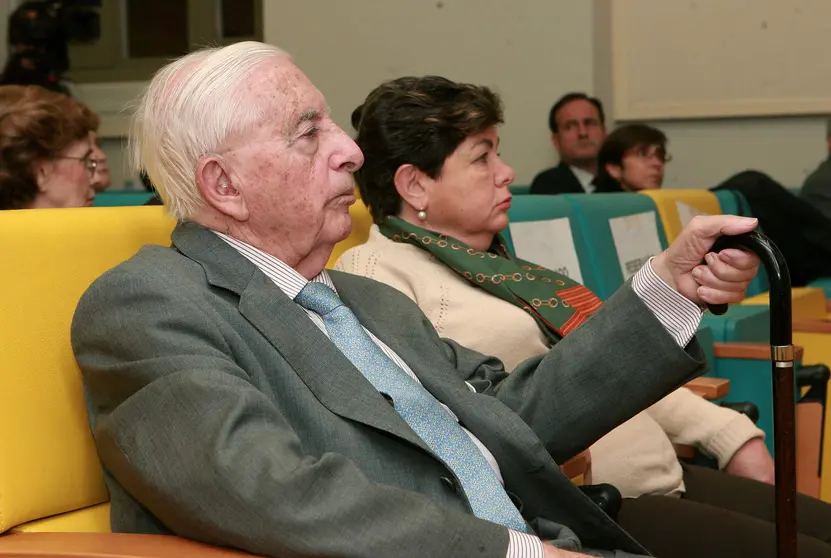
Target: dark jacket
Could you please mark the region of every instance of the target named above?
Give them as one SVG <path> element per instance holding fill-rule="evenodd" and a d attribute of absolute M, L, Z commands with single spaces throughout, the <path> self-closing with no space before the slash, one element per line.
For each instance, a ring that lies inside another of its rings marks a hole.
<path fill-rule="evenodd" d="M 562 162 L 555 167 L 550 168 L 537 174 L 533 180 L 530 189 L 530 194 L 546 194 L 550 195 L 576 193 L 586 193 L 580 182 L 566 163 Z"/>

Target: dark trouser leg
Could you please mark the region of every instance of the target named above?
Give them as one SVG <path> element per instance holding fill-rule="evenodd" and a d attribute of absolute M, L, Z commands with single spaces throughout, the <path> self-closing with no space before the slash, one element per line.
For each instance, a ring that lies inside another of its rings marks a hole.
<path fill-rule="evenodd" d="M 619 524 L 655 556 L 661 558 L 775 558 L 775 529 L 773 523 L 734 511 L 679 498 L 663 496 L 645 496 L 635 499 L 625 499 L 618 517 Z M 800 534 L 798 543 L 799 549 L 799 558 L 831 558 L 831 546 L 815 538 Z"/>
<path fill-rule="evenodd" d="M 684 465 L 684 480 L 687 491 L 683 499 L 733 511 L 772 523 L 775 521 L 774 486 L 731 475 L 710 469 Z M 831 504 L 798 493 L 797 498 L 797 508 L 799 532 L 831 544 Z"/>

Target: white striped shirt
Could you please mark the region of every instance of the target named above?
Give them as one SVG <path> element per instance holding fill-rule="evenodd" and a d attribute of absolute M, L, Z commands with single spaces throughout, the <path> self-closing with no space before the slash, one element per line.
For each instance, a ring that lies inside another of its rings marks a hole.
<path fill-rule="evenodd" d="M 703 312 L 693 303 L 678 293 L 656 275 L 648 263 L 633 277 L 633 289 L 681 347 L 686 346 L 692 338 Z M 295 270 L 277 258 L 246 243 L 219 232 L 212 231 L 252 263 L 293 301 L 309 281 Z M 535 536 L 508 529 L 509 545 L 506 558 L 543 558 L 544 552 L 541 540 Z M 368 330 L 363 329 L 391 360 L 416 381 L 421 382 L 410 368 L 399 356 Z M 498 464 L 490 451 L 472 433 L 463 428 L 465 432 L 474 442 L 495 472 L 500 482 L 504 484 Z M 329 337 L 322 317 L 313 311 L 301 306 L 308 316 L 323 333 Z M 337 293 L 336 287 L 325 269 L 310 281 L 323 283 Z M 456 418 L 452 411 L 442 403 L 446 410 Z"/>

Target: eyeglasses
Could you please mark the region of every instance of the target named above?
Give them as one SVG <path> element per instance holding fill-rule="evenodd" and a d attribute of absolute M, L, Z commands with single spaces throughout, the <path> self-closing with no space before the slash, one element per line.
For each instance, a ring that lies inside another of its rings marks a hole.
<path fill-rule="evenodd" d="M 59 159 L 63 159 L 74 160 L 79 161 L 83 163 L 91 179 L 97 171 L 98 165 L 99 164 L 97 159 L 93 158 L 89 155 L 87 155 L 83 157 L 60 156 L 56 156 L 53 158 Z"/>

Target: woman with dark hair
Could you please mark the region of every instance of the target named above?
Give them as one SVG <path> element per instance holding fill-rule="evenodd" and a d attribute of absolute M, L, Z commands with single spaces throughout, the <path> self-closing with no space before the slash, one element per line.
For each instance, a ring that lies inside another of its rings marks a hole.
<path fill-rule="evenodd" d="M 498 233 L 507 226 L 514 171 L 500 159 L 498 127 L 503 121 L 501 100 L 491 89 L 431 76 L 399 78 L 374 89 L 352 116 L 366 163 L 355 174 L 361 194 L 375 221 L 367 242 L 344 253 L 335 269 L 367 276 L 392 286 L 416 302 L 441 335 L 480 352 L 497 356 L 509 370 L 525 360 L 545 353 L 577 329 L 602 304 L 593 293 L 566 277 L 515 257 L 507 251 Z M 774 556 L 773 496 L 772 483 L 773 463 L 763 443 L 763 434 L 744 416 L 706 401 L 681 388 L 607 434 L 591 447 L 593 482 L 614 484 L 625 497 L 619 516 L 620 525 L 658 556 Z M 799 497 L 802 556 L 831 556 L 831 506 L 814 499 Z M 717 459 L 722 472 L 679 464 L 672 442 L 694 444 Z M 637 291 L 654 280 L 650 262 L 635 276 L 631 287 Z M 615 363 L 610 360 L 608 374 L 615 374 Z M 664 334 L 642 331 L 641 335 Z"/>
<path fill-rule="evenodd" d="M 661 188 L 664 176 L 665 164 L 671 160 L 671 156 L 666 152 L 667 138 L 665 134 L 656 128 L 642 124 L 628 124 L 620 127 L 608 135 L 598 153 L 598 174 L 593 181 L 597 193 L 612 192 L 635 191 Z"/>
<path fill-rule="evenodd" d="M 96 157 L 95 133 L 100 121 L 91 110 L 71 97 L 35 86 L 19 86 L 9 85 L 0 87 L 0 209 L 47 208 L 78 207 L 91 205 L 94 199 L 98 161 Z"/>

